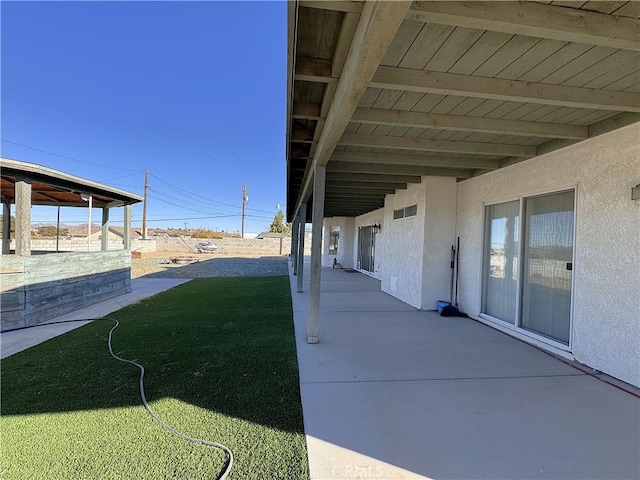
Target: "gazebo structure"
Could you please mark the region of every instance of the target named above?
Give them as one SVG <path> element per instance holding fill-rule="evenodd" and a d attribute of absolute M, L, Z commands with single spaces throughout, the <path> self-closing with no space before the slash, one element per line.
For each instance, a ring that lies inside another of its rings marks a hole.
<path fill-rule="evenodd" d="M 418 309 L 435 310 L 438 300 L 450 300 L 452 245 L 457 254 L 456 279 L 459 308 L 471 317 L 562 356 L 576 360 L 635 385 L 640 385 L 640 301 L 640 236 L 640 2 L 632 1 L 317 1 L 300 0 L 288 3 L 287 220 L 294 222 L 292 253 L 299 291 L 303 290 L 302 237 L 305 222 L 313 221 L 307 342 L 318 343 L 320 338 L 320 268 L 334 263 L 358 270 L 379 280 L 382 290 Z"/>
<path fill-rule="evenodd" d="M 35 324 L 47 319 L 99 301 L 131 291 L 130 269 L 131 265 L 130 241 L 131 215 L 131 205 L 141 201 L 142 197 L 133 194 L 36 164 L 0 158 L 1 178 L 1 193 L 3 208 L 2 252 L 0 270 L 1 314 L 1 330 L 5 331 Z M 102 212 L 101 223 L 103 232 L 100 251 L 72 252 L 31 252 L 31 209 L 33 205 L 100 208 Z M 125 232 L 122 250 L 108 250 L 108 237 L 110 209 L 124 207 L 124 226 Z M 10 249 L 10 223 L 11 204 L 15 204 L 15 250 Z"/>

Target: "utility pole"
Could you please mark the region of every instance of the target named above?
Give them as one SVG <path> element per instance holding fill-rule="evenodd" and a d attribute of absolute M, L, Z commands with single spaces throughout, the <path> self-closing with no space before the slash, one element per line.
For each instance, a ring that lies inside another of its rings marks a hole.
<path fill-rule="evenodd" d="M 148 182 L 148 171 L 149 170 L 145 169 L 145 181 L 144 185 L 143 204 L 142 230 L 142 239 L 145 240 L 147 235 L 147 224 L 146 226 L 147 220 L 147 191 L 149 187 Z"/>
<path fill-rule="evenodd" d="M 243 184 L 242 193 L 242 215 L 241 234 L 241 238 L 244 238 L 244 231 L 245 211 L 245 205 L 247 201 L 248 203 L 247 187 Z"/>

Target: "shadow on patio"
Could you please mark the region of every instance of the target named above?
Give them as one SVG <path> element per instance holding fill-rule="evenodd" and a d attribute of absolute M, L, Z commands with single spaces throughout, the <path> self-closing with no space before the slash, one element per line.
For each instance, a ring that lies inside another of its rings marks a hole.
<path fill-rule="evenodd" d="M 455 478 L 532 479 L 638 478 L 640 474 L 640 400 L 519 341 L 468 318 L 442 318 L 434 312 L 421 312 L 380 291 L 380 282 L 365 275 L 324 268 L 322 272 L 321 309 L 319 328 L 320 345 L 308 345 L 305 340 L 309 293 L 307 263 L 305 293 L 296 293 L 296 277 L 291 275 L 305 430 L 308 440 L 311 477 L 318 480 L 359 475 L 363 478 Z"/>

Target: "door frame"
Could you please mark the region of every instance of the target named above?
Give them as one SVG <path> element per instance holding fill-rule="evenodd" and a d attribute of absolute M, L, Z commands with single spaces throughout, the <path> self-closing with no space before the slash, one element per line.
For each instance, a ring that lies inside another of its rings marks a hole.
<path fill-rule="evenodd" d="M 575 260 L 577 251 L 576 236 L 578 224 L 578 190 L 576 186 L 557 189 L 505 199 L 498 201 L 483 203 L 482 242 L 482 261 L 480 262 L 481 284 L 479 303 L 479 319 L 487 321 L 500 329 L 515 332 L 520 337 L 533 339 L 538 343 L 546 344 L 562 352 L 572 352 L 574 337 L 574 308 L 576 283 L 575 278 L 576 264 Z M 562 193 L 573 192 L 573 212 L 572 261 L 569 320 L 569 340 L 568 345 L 532 331 L 521 327 L 522 310 L 521 310 L 523 291 L 522 292 L 524 271 L 523 266 L 524 257 L 525 209 L 525 199 Z M 515 324 L 505 321 L 482 312 L 483 307 L 482 303 L 484 284 L 486 221 L 486 206 L 519 200 L 519 224 L 518 233 L 519 237 L 518 252 L 518 273 L 515 304 L 516 311 Z"/>
<path fill-rule="evenodd" d="M 375 272 L 375 262 L 376 240 L 376 234 L 373 230 L 373 226 L 369 225 L 358 226 L 357 243 L 358 246 L 357 251 L 356 265 L 358 270 L 369 275 L 373 275 Z M 362 260 L 361 256 L 364 249 L 362 233 L 362 229 L 369 229 L 370 231 L 369 238 L 370 240 L 368 245 L 369 265 L 372 270 L 369 270 L 362 268 Z"/>

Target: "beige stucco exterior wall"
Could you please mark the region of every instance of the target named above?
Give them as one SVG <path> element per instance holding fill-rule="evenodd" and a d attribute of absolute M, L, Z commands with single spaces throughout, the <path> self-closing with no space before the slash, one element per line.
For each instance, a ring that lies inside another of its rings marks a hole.
<path fill-rule="evenodd" d="M 354 218 L 353 253 L 354 268 L 357 268 L 358 256 L 358 228 L 364 226 L 369 226 L 375 224 L 382 224 L 384 220 L 384 209 L 379 209 L 358 217 Z M 386 249 L 385 242 L 384 227 L 381 233 L 377 234 L 376 236 L 374 272 L 364 272 L 378 279 L 381 279 L 381 270 L 382 266 L 385 262 L 383 253 Z"/>
<path fill-rule="evenodd" d="M 381 289 L 414 307 L 421 308 L 422 304 L 422 284 L 423 278 L 425 203 L 425 183 L 410 184 L 406 190 L 397 190 L 395 194 L 387 196 L 385 200 L 384 217 L 382 222 L 381 247 L 376 253 L 376 261 L 380 262 L 381 276 Z M 393 211 L 412 205 L 417 205 L 417 216 L 393 220 Z"/>
<path fill-rule="evenodd" d="M 451 177 L 422 177 L 422 183 L 425 188 L 425 207 L 423 273 L 421 309 L 432 310 L 437 309 L 437 300 L 449 300 L 451 288 L 451 246 L 454 242 L 455 234 L 456 203 L 457 187 L 456 179 Z"/>
<path fill-rule="evenodd" d="M 576 205 L 575 256 L 573 284 L 572 353 L 578 361 L 632 384 L 640 386 L 640 207 L 631 202 L 631 188 L 640 182 L 640 122 L 574 145 L 458 184 L 457 233 L 461 238 L 460 291 L 460 308 L 475 317 L 480 313 L 483 225 L 484 205 L 534 195 L 572 188 L 576 188 Z"/>
<path fill-rule="evenodd" d="M 352 217 L 329 217 L 324 219 L 323 224 L 322 262 L 322 267 L 332 267 L 334 259 L 335 258 L 342 268 L 354 268 L 354 251 L 352 247 L 354 240 L 354 233 L 355 219 Z M 338 243 L 338 250 L 337 255 L 329 255 L 330 231 L 331 227 L 340 227 L 340 231 Z"/>

